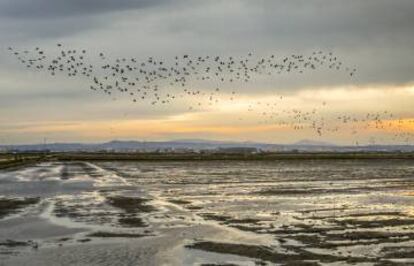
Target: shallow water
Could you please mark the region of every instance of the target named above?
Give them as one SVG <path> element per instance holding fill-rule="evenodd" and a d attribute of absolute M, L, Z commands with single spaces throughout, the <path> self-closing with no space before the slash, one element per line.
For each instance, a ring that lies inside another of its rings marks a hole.
<path fill-rule="evenodd" d="M 256 161 L 198 162 L 48 162 L 11 171 L 0 170 L 0 195 L 5 205 L 11 199 L 40 198 L 38 203 L 17 207 L 0 220 L 0 265 L 74 265 L 200 265 L 205 264 L 266 265 L 405 265 L 414 260 L 414 162 L 407 160 L 321 160 L 283 161 L 269 162 Z"/>

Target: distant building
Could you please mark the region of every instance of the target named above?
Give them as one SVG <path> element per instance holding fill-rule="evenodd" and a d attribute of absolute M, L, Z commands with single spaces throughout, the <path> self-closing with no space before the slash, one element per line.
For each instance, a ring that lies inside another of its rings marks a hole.
<path fill-rule="evenodd" d="M 171 151 L 171 152 L 176 153 L 193 153 L 194 151 L 193 149 L 187 148 L 173 148 Z"/>
<path fill-rule="evenodd" d="M 226 153 L 243 154 L 254 154 L 259 152 L 259 150 L 257 148 L 253 147 L 231 147 L 227 148 L 218 148 L 218 150 L 217 151 L 221 153 Z"/>

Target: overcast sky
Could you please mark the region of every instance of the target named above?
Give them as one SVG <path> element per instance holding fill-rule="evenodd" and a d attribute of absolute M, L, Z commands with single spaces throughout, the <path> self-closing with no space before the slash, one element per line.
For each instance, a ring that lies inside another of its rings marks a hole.
<path fill-rule="evenodd" d="M 304 138 L 343 143 L 365 142 L 373 138 L 388 143 L 392 129 L 363 131 L 356 136 L 347 131 L 327 134 L 320 136 L 309 130 L 297 131 L 262 122 L 259 117 L 245 112 L 247 103 L 266 100 L 274 92 L 287 98 L 283 108 L 311 108 L 326 100 L 325 115 L 348 114 L 389 111 L 407 121 L 414 117 L 414 0 L 307 0 L 297 1 L 259 0 L 255 1 L 227 0 L 220 1 L 148 0 L 0 0 L 0 143 L 37 143 L 46 138 L 52 142 L 83 141 L 103 141 L 117 139 L 157 140 L 199 138 L 262 141 L 277 143 L 294 142 Z M 240 88 L 240 102 L 225 102 L 213 109 L 188 110 L 182 104 L 153 108 L 147 105 L 135 105 L 125 98 L 114 100 L 88 90 L 89 84 L 83 79 L 69 79 L 63 76 L 52 77 L 46 74 L 28 70 L 6 51 L 9 46 L 19 49 L 31 49 L 38 46 L 46 50 L 56 49 L 56 43 L 62 43 L 66 46 L 91 51 L 104 51 L 115 58 L 123 56 L 169 58 L 182 54 L 239 56 L 251 52 L 260 55 L 275 53 L 279 55 L 305 54 L 315 50 L 332 51 L 348 65 L 358 69 L 356 76 L 352 78 L 341 73 L 324 70 L 302 76 L 283 76 Z M 414 132 L 414 126 L 407 125 L 403 131 L 408 134 Z"/>

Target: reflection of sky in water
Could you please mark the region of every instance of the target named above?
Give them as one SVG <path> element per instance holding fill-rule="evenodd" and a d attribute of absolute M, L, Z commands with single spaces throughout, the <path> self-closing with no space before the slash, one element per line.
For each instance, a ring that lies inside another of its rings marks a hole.
<path fill-rule="evenodd" d="M 384 244 L 373 242 L 371 235 L 357 243 L 371 246 L 361 250 L 346 237 L 347 233 L 361 232 L 408 234 L 414 230 L 412 218 L 414 202 L 412 187 L 414 168 L 411 161 L 402 160 L 394 161 L 320 161 L 261 161 L 247 162 L 235 161 L 221 162 L 217 161 L 205 162 L 53 162 L 11 171 L 0 171 L 0 192 L 2 196 L 39 196 L 47 206 L 40 216 L 58 226 L 86 230 L 104 230 L 141 233 L 147 231 L 156 235 L 169 234 L 175 230 L 196 234 L 190 240 L 207 238 L 212 241 L 230 241 L 240 243 L 253 243 L 279 247 L 277 252 L 295 252 L 288 246 L 300 248 L 306 247 L 312 252 L 323 254 L 333 251 L 298 238 L 298 231 L 317 230 L 312 234 L 317 236 L 321 233 L 329 243 L 338 245 L 335 254 L 339 251 L 364 256 L 376 256 Z M 153 211 L 129 214 L 122 209 L 108 204 L 108 197 L 127 197 L 149 199 L 144 203 L 154 207 Z M 194 263 L 208 261 L 210 256 L 228 261 L 249 265 L 252 261 L 235 256 L 219 255 L 215 256 L 207 252 L 182 249 L 183 259 Z M 120 222 L 122 217 L 132 217 L 142 219 L 143 227 L 131 228 Z M 411 243 L 411 238 L 395 242 L 404 244 Z M 205 228 L 215 228 L 211 233 Z"/>

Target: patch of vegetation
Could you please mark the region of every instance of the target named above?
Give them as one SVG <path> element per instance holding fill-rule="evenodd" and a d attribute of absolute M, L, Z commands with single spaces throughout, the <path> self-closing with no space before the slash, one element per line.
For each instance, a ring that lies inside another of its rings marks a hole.
<path fill-rule="evenodd" d="M 324 194 L 355 194 L 364 193 L 368 191 L 372 191 L 377 189 L 376 188 L 366 187 L 359 187 L 357 188 L 336 188 L 338 189 L 330 188 L 316 188 L 294 189 L 268 189 L 257 191 L 251 192 L 251 194 L 256 194 L 266 196 L 272 196 L 297 195 L 301 195 Z"/>
<path fill-rule="evenodd" d="M 148 199 L 135 197 L 117 196 L 112 196 L 107 198 L 108 204 L 112 206 L 121 209 L 126 213 L 120 215 L 118 219 L 119 224 L 125 227 L 147 227 L 148 225 L 144 222 L 142 218 L 136 216 L 141 213 L 147 213 L 152 212 L 157 209 L 152 206 L 147 204 L 150 200 Z"/>
<path fill-rule="evenodd" d="M 201 242 L 197 242 L 186 246 L 186 248 L 203 250 L 204 251 L 242 256 L 274 263 L 280 263 L 284 265 L 320 265 L 315 262 L 316 261 L 327 263 L 340 262 L 354 263 L 363 262 L 371 262 L 374 260 L 370 258 L 354 257 L 343 257 L 325 254 L 320 254 L 312 253 L 303 249 L 296 249 L 294 254 L 292 253 L 279 253 L 275 250 L 265 246 L 259 245 L 250 245 L 229 243 L 205 241 Z"/>
<path fill-rule="evenodd" d="M 168 201 L 172 203 L 174 204 L 183 205 L 191 204 L 191 202 L 186 200 L 178 199 L 172 199 Z"/>
<path fill-rule="evenodd" d="M 24 166 L 38 162 L 48 159 L 48 155 L 47 154 L 39 153 L 6 153 L 4 154 L 0 154 L 0 169 L 13 168 L 17 167 Z"/>
<path fill-rule="evenodd" d="M 24 208 L 31 205 L 37 204 L 41 201 L 40 200 L 39 198 L 0 198 L 0 219 L 12 214 L 18 213 L 20 211 Z"/>
<path fill-rule="evenodd" d="M 339 234 L 340 233 L 329 233 L 325 235 L 326 239 L 330 241 L 349 241 L 354 245 L 359 242 L 362 244 L 367 244 L 369 241 L 371 245 L 372 244 L 397 243 L 403 241 L 409 241 L 414 240 L 414 233 L 400 232 L 393 232 L 371 231 L 356 231 L 352 232 L 347 232 Z"/>
<path fill-rule="evenodd" d="M 88 237 L 107 238 L 137 238 L 149 236 L 151 235 L 140 234 L 124 233 L 105 232 L 94 232 L 96 233 L 89 234 Z"/>
<path fill-rule="evenodd" d="M 254 230 L 258 228 L 256 227 L 247 227 L 239 224 L 252 224 L 256 225 L 263 220 L 252 218 L 241 218 L 243 219 L 238 218 L 238 219 L 230 217 L 231 216 L 220 215 L 209 213 L 205 213 L 200 215 L 207 220 L 212 220 L 220 222 L 223 224 L 229 225 L 236 228 L 243 230 L 245 229 L 249 231 L 256 231 Z M 260 226 L 258 229 L 262 229 Z"/>
<path fill-rule="evenodd" d="M 92 240 L 89 238 L 85 238 L 77 240 L 77 242 L 84 243 L 89 242 Z"/>
<path fill-rule="evenodd" d="M 186 206 L 187 209 L 192 210 L 200 210 L 204 208 L 200 206 L 196 206 L 190 205 L 191 206 Z"/>
<path fill-rule="evenodd" d="M 401 259 L 404 258 L 410 259 L 414 258 L 414 247 L 402 246 L 395 246 L 393 247 L 384 247 L 381 251 L 385 253 L 385 257 L 388 258 L 397 258 Z"/>
<path fill-rule="evenodd" d="M 220 222 L 225 222 L 232 218 L 229 216 L 219 215 L 211 213 L 204 213 L 200 215 L 202 216 L 202 217 L 209 220 L 212 220 Z"/>
<path fill-rule="evenodd" d="M 112 206 L 123 210 L 127 213 L 137 213 L 141 212 L 145 213 L 152 212 L 156 210 L 153 206 L 145 204 L 150 200 L 148 199 L 133 197 L 117 196 L 107 197 L 107 202 Z"/>
<path fill-rule="evenodd" d="M 213 264 L 209 263 L 207 264 L 201 264 L 201 266 L 239 266 L 236 264 L 230 264 L 232 263 L 228 264 L 229 263 L 223 264 Z"/>
<path fill-rule="evenodd" d="M 324 249 L 335 249 L 339 247 L 344 247 L 360 245 L 385 244 L 386 243 L 397 243 L 405 241 L 410 241 L 414 240 L 414 233 L 406 232 L 394 232 L 374 231 L 370 230 L 364 231 L 352 231 L 339 233 L 335 231 L 341 231 L 346 228 L 337 226 L 327 227 L 318 227 L 310 225 L 300 224 L 295 224 L 289 228 L 279 229 L 271 231 L 267 231 L 267 233 L 271 233 L 281 237 L 293 239 L 302 243 L 308 246 Z M 246 228 L 238 228 L 242 230 L 246 230 Z"/>
<path fill-rule="evenodd" d="M 31 246 L 31 242 L 17 241 L 11 240 L 7 240 L 4 242 L 0 242 L 0 246 L 3 246 L 11 248 L 18 247 L 24 247 Z"/>
<path fill-rule="evenodd" d="M 367 228 L 381 228 L 385 227 L 406 226 L 414 226 L 414 219 L 409 219 L 393 218 L 391 219 L 382 219 L 368 220 L 352 219 L 334 220 L 334 222 L 338 224 L 346 227 Z"/>
<path fill-rule="evenodd" d="M 125 227 L 147 227 L 147 226 L 141 218 L 137 217 L 123 217 L 118 219 L 118 222 Z"/>
<path fill-rule="evenodd" d="M 230 219 L 225 222 L 230 224 L 234 223 L 239 224 L 256 224 L 262 221 L 259 219 L 249 218 L 245 218 L 243 219 Z"/>

